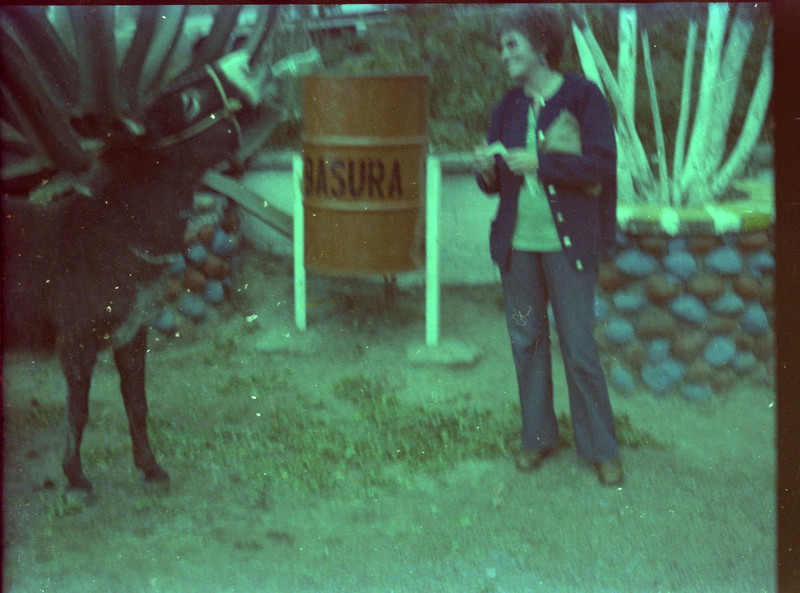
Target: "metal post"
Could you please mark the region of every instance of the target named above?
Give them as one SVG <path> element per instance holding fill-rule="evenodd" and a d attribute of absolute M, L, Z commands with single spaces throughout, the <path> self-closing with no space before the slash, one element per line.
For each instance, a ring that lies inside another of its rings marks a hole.
<path fill-rule="evenodd" d="M 426 286 L 426 345 L 431 346 L 438 346 L 440 326 L 440 289 L 439 266 L 439 228 L 440 206 L 441 174 L 440 160 L 430 155 L 427 159 L 426 190 Z"/>
<path fill-rule="evenodd" d="M 301 331 L 305 331 L 307 327 L 306 284 L 306 272 L 304 260 L 304 222 L 303 199 L 303 162 L 301 154 L 294 154 L 293 159 L 293 180 L 295 196 L 294 203 L 293 228 L 294 248 L 294 282 L 295 304 L 295 320 L 297 328 Z"/>

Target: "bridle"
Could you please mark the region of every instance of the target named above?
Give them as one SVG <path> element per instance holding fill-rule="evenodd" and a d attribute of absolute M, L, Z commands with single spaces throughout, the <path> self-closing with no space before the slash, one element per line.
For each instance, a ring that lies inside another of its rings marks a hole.
<path fill-rule="evenodd" d="M 160 148 L 173 145 L 188 139 L 201 133 L 220 122 L 227 120 L 233 123 L 236 130 L 240 146 L 242 139 L 241 129 L 234 113 L 243 109 L 240 99 L 228 97 L 217 74 L 210 65 L 206 64 L 205 70 L 219 92 L 223 105 L 222 109 L 211 114 L 184 130 L 164 137 L 153 143 L 153 147 Z"/>
<path fill-rule="evenodd" d="M 229 98 L 217 74 L 210 65 L 206 64 L 205 71 L 212 80 L 222 100 L 223 106 L 221 110 L 214 112 L 191 126 L 180 132 L 166 136 L 153 143 L 152 146 L 158 148 L 174 145 L 199 134 L 213 126 L 225 120 L 231 121 L 235 127 L 240 146 L 242 141 L 241 128 L 235 115 L 236 112 L 242 110 L 242 103 L 238 98 Z M 154 256 L 136 247 L 129 246 L 135 256 L 150 264 L 161 266 L 172 264 L 183 257 L 180 253 L 170 253 L 158 256 Z"/>

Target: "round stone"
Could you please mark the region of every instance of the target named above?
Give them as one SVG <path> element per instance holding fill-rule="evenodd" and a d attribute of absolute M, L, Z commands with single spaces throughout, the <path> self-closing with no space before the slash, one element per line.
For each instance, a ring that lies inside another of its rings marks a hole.
<path fill-rule="evenodd" d="M 646 284 L 646 293 L 651 302 L 657 305 L 662 305 L 676 297 L 679 292 L 679 284 L 674 277 L 662 274 L 653 276 L 649 278 Z"/>
<path fill-rule="evenodd" d="M 738 373 L 743 374 L 749 372 L 755 368 L 757 364 L 757 360 L 753 352 L 740 352 L 733 358 L 733 367 Z"/>
<path fill-rule="evenodd" d="M 195 320 L 199 320 L 203 318 L 205 314 L 205 307 L 203 299 L 196 295 L 192 294 L 185 294 L 179 301 L 178 306 L 180 312 L 190 319 Z"/>
<path fill-rule="evenodd" d="M 657 308 L 653 308 L 640 313 L 636 321 L 636 332 L 639 337 L 643 339 L 647 339 L 672 336 L 677 332 L 679 325 L 675 318 L 662 309 Z"/>
<path fill-rule="evenodd" d="M 163 333 L 171 333 L 175 331 L 177 324 L 174 313 L 169 309 L 163 309 L 156 319 L 153 325 L 154 328 Z"/>
<path fill-rule="evenodd" d="M 630 276 L 642 278 L 651 275 L 657 265 L 657 261 L 653 256 L 636 249 L 630 249 L 621 253 L 616 259 L 616 265 L 622 273 Z"/>
<path fill-rule="evenodd" d="M 667 251 L 667 240 L 665 237 L 655 236 L 641 236 L 638 240 L 638 245 L 641 250 L 647 253 L 660 257 Z"/>
<path fill-rule="evenodd" d="M 739 248 L 744 251 L 754 251 L 766 248 L 769 244 L 769 237 L 766 231 L 743 233 L 739 236 L 737 244 Z"/>
<path fill-rule="evenodd" d="M 751 274 L 743 273 L 734 278 L 733 287 L 735 293 L 745 300 L 750 301 L 754 301 L 759 300 L 761 293 L 761 285 Z"/>
<path fill-rule="evenodd" d="M 678 297 L 669 303 L 669 310 L 674 316 L 688 323 L 696 325 L 703 325 L 707 318 L 707 311 L 705 306 L 700 300 L 693 296 L 689 295 L 683 295 Z"/>
<path fill-rule="evenodd" d="M 598 321 L 603 322 L 607 321 L 609 317 L 610 313 L 610 307 L 606 301 L 600 297 L 596 295 L 595 300 L 594 313 L 595 317 Z"/>
<path fill-rule="evenodd" d="M 726 337 L 720 336 L 714 336 L 704 350 L 704 358 L 709 365 L 716 369 L 729 365 L 736 354 L 736 347 L 732 340 Z"/>
<path fill-rule="evenodd" d="M 170 266 L 169 273 L 177 276 L 182 274 L 185 270 L 187 266 L 185 258 L 182 256 L 180 256 L 175 258 L 175 259 Z"/>
<path fill-rule="evenodd" d="M 642 344 L 637 340 L 632 340 L 623 346 L 621 350 L 623 359 L 633 368 L 640 369 L 647 359 L 647 354 Z"/>
<path fill-rule="evenodd" d="M 668 359 L 658 364 L 649 363 L 644 365 L 641 372 L 645 385 L 658 394 L 663 394 L 671 390 L 682 378 L 685 373 L 685 367 L 680 363 L 672 359 Z"/>
<path fill-rule="evenodd" d="M 210 248 L 213 253 L 218 256 L 225 256 L 230 255 L 236 246 L 236 242 L 234 238 L 223 230 L 221 229 L 217 229 L 212 239 Z"/>
<path fill-rule="evenodd" d="M 739 326 L 738 319 L 731 317 L 725 317 L 717 315 L 712 315 L 707 319 L 705 327 L 707 332 L 712 335 L 726 335 L 735 333 Z"/>
<path fill-rule="evenodd" d="M 709 379 L 711 387 L 715 393 L 720 393 L 729 389 L 737 380 L 737 374 L 731 369 L 717 369 L 712 374 Z"/>
<path fill-rule="evenodd" d="M 741 297 L 737 294 L 733 292 L 728 292 L 715 300 L 711 305 L 711 310 L 715 313 L 725 316 L 737 316 L 744 312 L 745 305 Z"/>
<path fill-rule="evenodd" d="M 696 360 L 706 345 L 707 341 L 707 337 L 704 331 L 698 329 L 679 333 L 676 337 L 672 345 L 672 352 L 673 356 L 680 360 L 689 362 L 690 361 Z"/>
<path fill-rule="evenodd" d="M 174 301 L 179 295 L 183 289 L 183 278 L 179 276 L 169 277 L 169 280 L 167 281 L 166 298 L 169 301 Z"/>
<path fill-rule="evenodd" d="M 186 260 L 195 265 L 200 266 L 208 255 L 206 247 L 199 243 L 194 243 L 187 248 L 185 255 Z"/>
<path fill-rule="evenodd" d="M 688 401 L 701 403 L 710 401 L 713 397 L 712 389 L 707 384 L 685 383 L 681 387 L 681 396 Z"/>
<path fill-rule="evenodd" d="M 742 329 L 747 333 L 753 335 L 760 335 L 766 333 L 770 328 L 766 312 L 760 304 L 750 304 L 747 308 L 741 318 Z"/>
<path fill-rule="evenodd" d="M 712 373 L 711 367 L 702 357 L 694 359 L 688 366 L 685 379 L 690 382 L 701 384 L 707 382 Z"/>
<path fill-rule="evenodd" d="M 706 236 L 702 237 L 692 237 L 687 240 L 687 250 L 696 255 L 702 255 L 708 252 L 717 245 L 717 239 L 712 236 Z"/>
<path fill-rule="evenodd" d="M 222 280 L 230 274 L 230 270 L 227 263 L 216 255 L 210 254 L 203 263 L 201 267 L 204 274 L 209 278 L 217 280 Z"/>
<path fill-rule="evenodd" d="M 725 290 L 725 286 L 724 282 L 718 275 L 712 274 L 700 274 L 692 279 L 689 283 L 688 287 L 690 292 L 704 302 L 708 302 L 720 296 Z"/>
<path fill-rule="evenodd" d="M 605 292 L 612 293 L 621 288 L 625 281 L 621 273 L 614 263 L 610 261 L 599 264 L 597 283 Z"/>
<path fill-rule="evenodd" d="M 694 276 L 697 270 L 697 264 L 693 256 L 687 252 L 672 252 L 664 258 L 664 265 L 667 270 L 679 278 L 687 280 Z"/>
<path fill-rule="evenodd" d="M 210 246 L 216 232 L 216 225 L 212 223 L 206 223 L 199 227 L 196 232 L 196 240 L 202 244 L 206 246 Z"/>
<path fill-rule="evenodd" d="M 747 258 L 748 267 L 754 275 L 759 276 L 764 272 L 774 270 L 775 266 L 775 261 L 773 255 L 766 251 L 760 251 L 753 254 Z"/>
<path fill-rule="evenodd" d="M 635 382 L 631 373 L 620 364 L 615 361 L 611 366 L 609 377 L 611 385 L 616 392 L 623 394 L 631 393 L 635 387 Z"/>
<path fill-rule="evenodd" d="M 688 246 L 686 238 L 682 237 L 676 237 L 669 240 L 667 250 L 671 253 L 683 252 L 687 250 L 687 246 Z"/>
<path fill-rule="evenodd" d="M 613 318 L 606 324 L 606 337 L 609 342 L 616 345 L 621 345 L 630 341 L 634 336 L 634 330 L 632 325 L 628 320 L 619 317 Z"/>
<path fill-rule="evenodd" d="M 670 352 L 670 345 L 668 340 L 664 339 L 657 339 L 652 341 L 647 350 L 647 359 L 652 363 L 656 364 L 664 362 L 669 358 Z"/>
<path fill-rule="evenodd" d="M 743 268 L 742 258 L 738 252 L 733 247 L 727 246 L 716 248 L 706 256 L 706 266 L 713 271 L 723 275 L 734 275 L 740 273 Z"/>
<path fill-rule="evenodd" d="M 189 290 L 193 292 L 202 292 L 205 288 L 206 279 L 202 272 L 194 268 L 188 268 L 184 274 L 183 281 L 184 286 Z"/>
<path fill-rule="evenodd" d="M 622 313 L 631 313 L 640 310 L 646 302 L 644 295 L 640 292 L 633 290 L 629 290 L 627 291 L 621 291 L 614 294 L 613 299 L 614 306 L 616 310 Z"/>
<path fill-rule="evenodd" d="M 756 338 L 745 333 L 741 331 L 735 333 L 734 339 L 738 351 L 753 351 L 754 345 Z"/>
<path fill-rule="evenodd" d="M 204 295 L 205 301 L 212 304 L 219 304 L 224 300 L 225 294 L 222 283 L 218 280 L 209 280 L 206 284 Z"/>

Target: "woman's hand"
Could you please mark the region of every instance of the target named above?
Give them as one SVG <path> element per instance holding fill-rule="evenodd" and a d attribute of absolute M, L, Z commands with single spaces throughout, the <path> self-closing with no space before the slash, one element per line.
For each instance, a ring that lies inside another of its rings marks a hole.
<path fill-rule="evenodd" d="M 523 148 L 508 149 L 505 159 L 510 170 L 517 175 L 528 175 L 535 174 L 538 170 L 538 154 L 535 149 L 531 150 Z"/>
<path fill-rule="evenodd" d="M 493 153 L 488 149 L 488 143 L 484 140 L 482 144 L 475 147 L 473 153 L 473 164 L 474 170 L 478 173 L 482 173 L 485 177 L 494 173 L 495 161 Z"/>
<path fill-rule="evenodd" d="M 473 153 L 473 165 L 474 169 L 477 173 L 481 174 L 485 182 L 489 184 L 493 184 L 495 179 L 495 162 L 494 153 L 488 148 L 488 143 L 484 140 L 482 144 L 475 147 Z"/>

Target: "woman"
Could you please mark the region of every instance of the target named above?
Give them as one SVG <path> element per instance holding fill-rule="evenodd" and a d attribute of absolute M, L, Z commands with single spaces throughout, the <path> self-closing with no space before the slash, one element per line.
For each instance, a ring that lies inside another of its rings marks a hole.
<path fill-rule="evenodd" d="M 595 466 L 601 484 L 618 485 L 624 480 L 608 393 L 594 335 L 594 293 L 599 259 L 614 244 L 616 229 L 616 147 L 611 112 L 598 86 L 581 77 L 558 71 L 565 40 L 565 23 L 555 8 L 529 5 L 501 17 L 498 28 L 500 60 L 519 87 L 508 92 L 492 111 L 486 144 L 475 149 L 475 164 L 479 187 L 488 194 L 500 193 L 498 212 L 491 226 L 491 256 L 500 269 L 507 322 L 517 374 L 522 418 L 522 448 L 515 460 L 519 470 L 535 470 L 557 448 L 559 437 L 554 407 L 547 304 L 551 303 L 566 371 L 570 407 L 578 455 Z"/>

